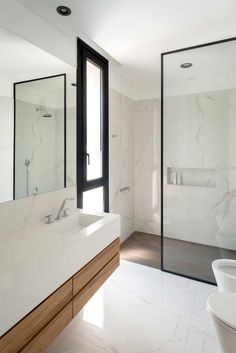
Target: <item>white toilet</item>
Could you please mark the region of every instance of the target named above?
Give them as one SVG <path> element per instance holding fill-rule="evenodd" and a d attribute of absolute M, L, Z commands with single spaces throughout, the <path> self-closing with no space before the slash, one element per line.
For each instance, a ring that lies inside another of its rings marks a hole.
<path fill-rule="evenodd" d="M 236 260 L 220 259 L 212 262 L 212 267 L 218 287 L 220 292 L 236 292 Z M 235 351 L 236 353 L 236 348 Z"/>
<path fill-rule="evenodd" d="M 210 295 L 207 302 L 207 309 L 213 321 L 218 341 L 219 344 L 223 353 L 236 353 L 236 293 L 223 293 L 217 292 Z"/>

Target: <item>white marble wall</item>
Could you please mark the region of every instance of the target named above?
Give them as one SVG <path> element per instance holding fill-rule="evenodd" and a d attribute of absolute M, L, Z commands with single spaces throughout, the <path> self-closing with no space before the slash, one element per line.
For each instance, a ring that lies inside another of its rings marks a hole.
<path fill-rule="evenodd" d="M 164 126 L 165 132 L 165 189 L 164 214 L 165 234 L 170 237 L 211 245 L 215 245 L 236 250 L 236 223 L 235 219 L 236 205 L 236 144 L 235 140 L 236 126 L 235 114 L 236 110 L 236 90 L 230 90 L 180 96 L 166 98 L 165 105 L 165 122 Z M 176 167 L 183 170 L 194 169 L 193 184 L 188 179 L 188 185 L 171 185 L 167 183 L 167 167 Z M 196 186 L 195 182 L 201 173 L 209 169 L 213 170 L 209 175 L 209 183 Z"/>
<path fill-rule="evenodd" d="M 160 234 L 160 105 L 158 100 L 151 100 L 133 101 L 117 92 L 110 89 L 110 211 L 121 214 L 122 230 L 122 241 L 135 231 L 139 231 L 154 234 Z M 127 186 L 128 190 L 120 191 Z"/>
<path fill-rule="evenodd" d="M 67 107 L 67 187 L 56 191 L 48 192 L 30 197 L 8 202 L 0 203 L 0 223 L 1 225 L 0 236 L 6 236 L 18 231 L 42 222 L 44 222 L 44 217 L 49 214 L 55 215 L 65 197 L 71 197 L 75 198 L 75 201 L 71 201 L 67 206 L 71 209 L 75 209 L 77 204 L 76 199 L 76 127 L 76 110 L 74 106 L 71 105 Z M 1 115 L 2 118 L 9 122 L 9 115 Z M 62 112 L 60 108 L 55 112 L 58 117 L 60 116 Z M 13 110 L 12 98 L 4 98 L 11 102 L 10 106 Z M 11 139 L 10 144 L 11 149 L 13 150 L 13 142 Z M 10 135 L 13 138 L 12 130 Z M 11 182 L 11 191 L 12 189 L 12 180 Z M 7 143 L 5 147 L 9 147 Z M 13 120 L 13 114 L 12 116 L 12 122 Z M 12 156 L 11 163 L 13 158 Z"/>
<path fill-rule="evenodd" d="M 164 226 L 166 235 L 178 239 L 232 249 L 236 249 L 236 243 L 235 239 L 236 227 L 235 215 L 236 209 L 236 145 L 235 141 L 236 131 L 235 113 L 236 109 L 236 90 L 230 90 L 171 97 L 167 98 L 165 102 L 165 123 L 164 128 L 166 132 L 165 137 L 165 179 Z M 160 99 L 139 101 L 134 103 L 135 121 L 135 230 L 153 234 L 160 234 Z M 186 185 L 167 185 L 167 167 L 182 169 L 182 183 L 186 177 Z M 208 181 L 203 185 L 198 185 L 206 179 Z M 191 177 L 193 178 L 191 186 Z"/>
<path fill-rule="evenodd" d="M 68 107 L 67 106 L 66 119 L 66 131 L 67 135 L 66 148 L 66 185 L 69 186 L 75 186 L 77 182 L 76 179 L 76 108 L 72 106 Z"/>
<path fill-rule="evenodd" d="M 109 179 L 110 183 L 109 198 L 110 208 L 110 212 L 121 214 L 121 241 L 125 240 L 128 236 L 132 234 L 135 228 L 134 225 L 134 146 L 134 102 L 130 99 L 110 88 L 110 102 L 109 141 L 110 139 L 109 148 L 109 169 L 110 175 Z"/>
<path fill-rule="evenodd" d="M 58 108 L 47 107 L 47 110 L 52 114 L 53 118 L 42 118 L 42 112 L 35 112 L 38 105 L 27 102 L 18 102 L 18 108 L 24 112 L 17 129 L 18 135 L 16 158 L 16 198 L 21 198 L 26 197 L 26 168 L 24 162 L 27 157 L 32 161 L 30 169 L 30 194 L 32 195 L 35 191 L 35 187 L 38 187 L 38 193 L 64 188 L 64 109 Z M 13 110 L 13 99 L 10 97 L 0 97 L 0 164 L 1 168 L 0 183 L 0 203 L 12 200 L 13 196 L 13 128 L 14 123 Z M 66 118 L 67 124 L 67 147 L 66 174 L 66 186 L 72 186 L 76 185 L 76 110 L 75 106 L 67 106 Z"/>
<path fill-rule="evenodd" d="M 18 200 L 2 203 L 0 205 L 0 222 L 1 226 L 0 231 L 0 236 L 7 236 L 12 234 L 16 232 L 38 224 L 44 221 L 44 216 L 51 214 L 55 216 L 62 202 L 65 197 L 76 198 L 76 186 L 70 187 L 60 190 L 33 196 L 26 198 Z M 68 207 L 72 210 L 76 208 L 76 200 L 68 202 Z"/>
<path fill-rule="evenodd" d="M 16 199 L 22 198 L 27 196 L 27 172 L 25 164 L 26 159 L 30 159 L 29 176 L 29 196 L 36 192 L 41 193 L 64 188 L 64 114 L 61 114 L 61 109 L 57 109 L 47 106 L 43 106 L 52 117 L 43 118 L 43 111 L 37 111 L 38 105 L 23 101 L 17 101 L 16 108 L 16 137 L 15 142 L 16 146 L 15 159 L 15 193 Z"/>
<path fill-rule="evenodd" d="M 13 197 L 13 127 L 14 123 L 13 114 L 13 100 L 10 98 L 1 96 L 0 99 L 0 160 L 0 171 L 1 169 L 0 178 L 0 202 L 5 202 L 11 200 Z"/>
<path fill-rule="evenodd" d="M 152 234 L 160 234 L 160 103 L 158 99 L 152 100 L 143 100 L 135 102 L 135 230 Z"/>

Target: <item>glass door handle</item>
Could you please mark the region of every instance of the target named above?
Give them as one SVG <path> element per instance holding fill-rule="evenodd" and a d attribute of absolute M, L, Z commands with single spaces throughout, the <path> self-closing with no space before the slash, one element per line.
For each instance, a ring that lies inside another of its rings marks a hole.
<path fill-rule="evenodd" d="M 88 153 L 85 154 L 87 158 L 87 162 L 89 166 L 90 164 L 90 154 Z"/>

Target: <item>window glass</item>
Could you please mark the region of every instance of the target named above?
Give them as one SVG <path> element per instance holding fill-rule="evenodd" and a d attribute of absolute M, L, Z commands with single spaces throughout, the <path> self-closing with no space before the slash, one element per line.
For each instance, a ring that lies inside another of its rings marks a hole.
<path fill-rule="evenodd" d="M 87 60 L 86 66 L 87 76 L 87 103 L 86 101 L 87 109 L 87 180 L 91 180 L 103 177 L 102 176 L 102 152 L 101 129 L 101 68 L 91 62 L 92 61 Z"/>
<path fill-rule="evenodd" d="M 103 187 L 99 187 L 85 192 L 83 192 L 83 209 L 85 209 L 91 211 L 99 212 L 103 212 L 104 208 L 104 204 Z"/>

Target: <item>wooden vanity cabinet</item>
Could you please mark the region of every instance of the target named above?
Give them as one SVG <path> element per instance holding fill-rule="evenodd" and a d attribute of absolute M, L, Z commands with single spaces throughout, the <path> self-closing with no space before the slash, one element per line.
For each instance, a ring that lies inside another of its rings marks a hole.
<path fill-rule="evenodd" d="M 72 320 L 72 302 L 70 302 L 53 320 L 49 322 L 49 324 L 42 329 L 25 347 L 19 352 L 22 353 L 40 353 L 45 351 L 45 350 Z"/>
<path fill-rule="evenodd" d="M 90 280 L 87 284 L 77 295 L 73 297 L 73 317 L 75 317 L 80 311 L 87 302 L 100 287 L 109 277 L 115 270 L 119 265 L 119 254 L 117 254 L 97 273 L 95 277 Z"/>
<path fill-rule="evenodd" d="M 53 293 L 17 324 L 0 338 L 0 353 L 43 353 L 45 350 L 79 312 L 91 297 L 119 265 L 119 260 L 120 242 L 118 238 L 80 270 L 71 278 Z"/>
<path fill-rule="evenodd" d="M 103 269 L 109 262 L 113 258 L 118 254 L 119 254 L 120 248 L 120 243 L 119 239 L 117 239 L 113 242 L 94 258 L 79 271 L 73 276 L 73 297 L 80 292 L 83 287 L 93 278 L 94 278 L 97 273 Z"/>
<path fill-rule="evenodd" d="M 51 321 L 68 303 L 72 301 L 72 279 L 70 279 L 45 300 L 23 319 L 17 324 L 0 339 L 0 353 L 14 353 L 18 352 L 29 342 Z"/>

